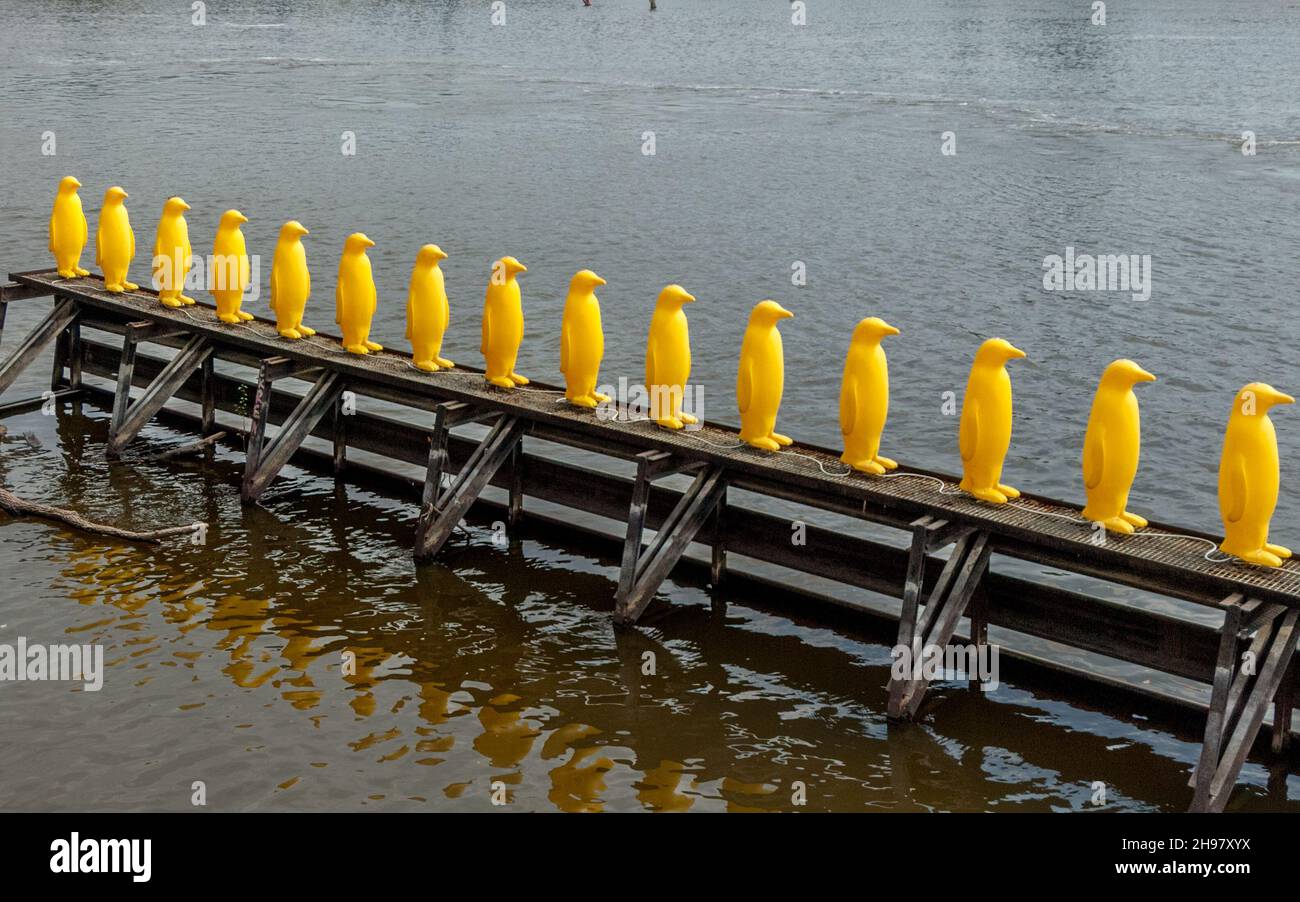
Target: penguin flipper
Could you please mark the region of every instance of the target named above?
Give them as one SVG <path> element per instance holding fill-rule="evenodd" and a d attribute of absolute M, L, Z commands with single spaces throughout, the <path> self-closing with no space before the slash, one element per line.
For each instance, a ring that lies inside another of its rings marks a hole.
<path fill-rule="evenodd" d="M 750 365 L 748 361 L 742 360 L 738 373 L 737 386 L 737 400 L 739 412 L 743 414 L 750 408 L 752 390 L 752 379 L 750 371 Z"/>
<path fill-rule="evenodd" d="M 102 255 L 102 250 L 104 242 L 102 225 L 97 228 L 95 255 L 95 260 L 96 266 L 102 268 L 103 264 Z"/>
<path fill-rule="evenodd" d="M 342 325 L 343 305 L 343 296 L 341 278 L 339 283 L 336 287 L 336 324 Z"/>
<path fill-rule="evenodd" d="M 567 322 L 562 324 L 560 370 L 562 374 L 567 374 L 569 368 L 570 328 Z"/>
<path fill-rule="evenodd" d="M 80 217 L 80 240 L 82 245 L 84 245 L 88 239 L 88 223 L 83 213 Z"/>
<path fill-rule="evenodd" d="M 655 365 L 654 344 L 653 337 L 647 343 L 646 361 L 645 365 L 646 375 L 646 389 L 652 392 L 657 381 L 657 374 Z"/>
<path fill-rule="evenodd" d="M 134 232 L 128 225 L 127 228 L 130 241 L 130 246 L 129 259 L 134 259 L 136 252 L 136 245 Z"/>
<path fill-rule="evenodd" d="M 55 223 L 55 216 L 52 214 L 49 220 L 48 227 L 48 248 L 50 253 L 54 253 L 55 251 L 54 229 Z"/>
<path fill-rule="evenodd" d="M 1085 487 L 1092 490 L 1100 483 L 1104 470 L 1104 430 L 1099 426 L 1094 429 L 1090 429 L 1085 437 L 1082 462 Z"/>
<path fill-rule="evenodd" d="M 272 313 L 276 313 L 276 300 L 278 293 L 278 286 L 275 266 L 273 265 L 270 277 L 269 307 Z"/>
<path fill-rule="evenodd" d="M 490 344 L 491 330 L 490 323 L 491 303 L 485 303 L 482 321 L 481 353 L 486 359 Z"/>
<path fill-rule="evenodd" d="M 963 405 L 959 430 L 959 445 L 960 455 L 963 461 L 969 461 L 973 458 L 978 447 L 978 430 L 979 426 L 978 403 L 973 401 Z"/>
<path fill-rule="evenodd" d="M 1228 467 L 1228 482 L 1227 489 L 1230 499 L 1230 505 L 1225 512 L 1225 520 L 1235 523 L 1240 520 L 1244 514 L 1247 501 L 1247 486 L 1245 462 L 1240 455 L 1236 455 Z"/>
<path fill-rule="evenodd" d="M 408 293 L 408 300 L 406 310 L 406 331 L 405 336 L 408 341 L 412 341 L 413 331 L 414 297 L 413 293 Z"/>
<path fill-rule="evenodd" d="M 841 433 L 847 438 L 853 431 L 856 419 L 857 405 L 857 380 L 852 376 L 847 376 L 844 380 L 841 392 L 839 413 Z"/>

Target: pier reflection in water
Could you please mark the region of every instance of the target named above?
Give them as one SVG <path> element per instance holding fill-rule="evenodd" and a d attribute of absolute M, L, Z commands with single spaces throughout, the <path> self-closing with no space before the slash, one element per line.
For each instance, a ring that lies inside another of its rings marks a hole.
<path fill-rule="evenodd" d="M 1091 808 L 1100 781 L 1110 810 L 1182 810 L 1199 737 L 1173 735 L 1120 712 L 1102 713 L 1006 681 L 990 694 L 943 683 L 930 717 L 920 724 L 889 727 L 884 718 L 890 637 L 849 623 L 792 615 L 777 596 L 720 603 L 703 587 L 670 581 L 671 604 L 652 607 L 640 629 L 614 631 L 609 616 L 618 562 L 548 541 L 539 529 L 496 543 L 490 523 L 473 522 L 434 565 L 417 568 L 411 562 L 412 505 L 291 469 L 256 508 L 240 508 L 240 454 L 222 449 L 210 464 L 106 464 L 104 412 L 69 405 L 61 417 L 14 418 L 0 454 L 0 480 L 44 487 L 43 500 L 71 505 L 91 497 L 90 514 L 137 528 L 203 520 L 212 524 L 204 546 L 177 545 L 159 549 L 106 545 L 41 523 L 7 521 L 1 526 L 13 563 L 0 577 L 5 606 L 0 641 L 95 642 L 105 645 L 106 683 L 98 695 L 55 683 L 11 684 L 0 696 L 0 715 L 11 728 L 0 750 L 5 808 L 190 808 L 193 781 L 203 781 L 212 809 L 340 809 L 492 810 L 493 795 L 515 810 L 618 811 L 790 810 L 798 794 L 810 810 L 1026 810 Z M 1300 809 L 1300 780 L 1273 778 L 1253 764 L 1232 807 Z M 145 432 L 146 443 L 180 439 L 157 424 Z"/>

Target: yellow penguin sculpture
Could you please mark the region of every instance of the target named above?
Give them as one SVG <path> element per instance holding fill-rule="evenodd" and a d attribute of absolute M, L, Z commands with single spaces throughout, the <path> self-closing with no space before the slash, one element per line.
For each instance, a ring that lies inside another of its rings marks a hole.
<path fill-rule="evenodd" d="M 139 285 L 127 280 L 129 266 L 135 255 L 135 239 L 124 200 L 128 198 L 127 192 L 118 185 L 107 189 L 97 226 L 96 261 L 104 276 L 106 290 L 113 293 L 138 290 Z"/>
<path fill-rule="evenodd" d="M 336 321 L 342 330 L 342 345 L 349 353 L 362 354 L 382 350 L 382 345 L 368 339 L 372 318 L 377 306 L 377 293 L 373 277 L 371 262 L 365 251 L 376 243 L 358 231 L 347 237 L 339 266 L 336 293 Z"/>
<path fill-rule="evenodd" d="M 210 291 L 216 302 L 218 320 L 232 324 L 254 319 L 252 315 L 241 310 L 243 297 L 250 284 L 250 269 L 246 249 L 246 242 L 240 226 L 249 219 L 237 210 L 232 209 L 225 212 L 220 219 L 214 243 L 213 259 L 209 277 L 211 281 Z"/>
<path fill-rule="evenodd" d="M 187 223 L 183 213 L 191 208 L 182 198 L 174 196 L 166 200 L 157 230 L 153 254 L 153 275 L 160 302 L 165 306 L 173 308 L 196 303 L 193 299 L 183 294 L 184 284 L 192 263 L 192 248 L 189 240 Z"/>
<path fill-rule="evenodd" d="M 897 462 L 879 455 L 880 439 L 888 412 L 889 392 L 887 359 L 881 342 L 884 337 L 899 334 L 899 330 L 876 316 L 860 320 L 854 330 L 844 368 L 840 398 L 840 424 L 844 442 L 844 451 L 840 459 L 854 469 L 875 475 L 897 468 Z"/>
<path fill-rule="evenodd" d="M 651 321 L 647 345 L 645 386 L 650 395 L 650 416 L 659 426 L 676 430 L 698 422 L 697 418 L 680 410 L 691 369 L 691 355 L 687 317 L 683 308 L 684 304 L 694 302 L 695 298 L 679 285 L 671 283 L 660 292 Z"/>
<path fill-rule="evenodd" d="M 88 225 L 78 193 L 81 184 L 75 177 L 67 176 L 60 181 L 49 222 L 49 250 L 54 255 L 59 275 L 64 278 L 89 275 L 89 271 L 80 267 L 79 261 L 88 237 Z"/>
<path fill-rule="evenodd" d="M 448 256 L 436 244 L 426 244 L 419 249 L 410 282 L 408 293 L 406 338 L 412 343 L 414 365 L 423 371 L 434 372 L 441 368 L 452 368 L 453 362 L 440 356 L 441 345 L 449 322 L 449 304 L 445 289 L 445 280 L 439 262 Z"/>
<path fill-rule="evenodd" d="M 1021 495 L 1018 490 L 1000 482 L 1004 459 L 1009 448 L 1012 428 L 1012 391 L 1005 365 L 1009 360 L 1026 357 L 1025 353 L 999 337 L 984 341 L 977 352 L 968 380 L 961 414 L 959 432 L 959 447 L 963 465 L 963 476 L 960 488 L 985 501 L 1002 504 Z"/>
<path fill-rule="evenodd" d="M 782 338 L 776 324 L 781 320 L 795 315 L 774 301 L 764 300 L 753 308 L 742 343 L 737 381 L 737 399 L 741 420 L 740 438 L 755 448 L 774 452 L 793 443 L 791 439 L 774 431 L 778 411 L 783 391 L 784 367 Z"/>
<path fill-rule="evenodd" d="M 1108 531 L 1125 534 L 1147 525 L 1147 520 L 1126 510 L 1128 495 L 1138 467 L 1140 444 L 1140 426 L 1139 405 L 1133 389 L 1136 383 L 1155 381 L 1156 377 L 1131 360 L 1122 359 L 1112 362 L 1104 371 L 1094 398 L 1084 440 L 1082 465 L 1087 501 L 1082 513 L 1084 518 L 1101 524 Z"/>
<path fill-rule="evenodd" d="M 517 279 L 518 274 L 527 272 L 527 268 L 514 257 L 506 256 L 495 262 L 486 293 L 482 325 L 481 351 L 486 361 L 485 379 L 492 384 L 505 389 L 527 384 L 529 380 L 514 371 L 524 328 L 521 294 Z"/>
<path fill-rule="evenodd" d="M 561 353 L 560 369 L 566 380 L 566 398 L 571 405 L 590 408 L 609 400 L 608 396 L 595 391 L 604 350 L 604 341 L 599 302 L 594 292 L 594 288 L 607 284 L 605 280 L 590 270 L 584 269 L 575 274 L 571 282 L 562 316 Z"/>
<path fill-rule="evenodd" d="M 313 335 L 316 331 L 302 324 L 306 304 L 310 296 L 311 286 L 305 251 L 301 238 L 310 233 L 299 221 L 291 220 L 282 225 L 274 252 L 270 283 L 269 305 L 276 318 L 278 331 L 281 336 L 293 340 Z"/>
<path fill-rule="evenodd" d="M 1270 567 L 1278 567 L 1293 554 L 1288 548 L 1267 542 L 1270 521 L 1278 500 L 1280 479 L 1279 456 L 1274 427 L 1268 415 L 1269 409 L 1278 404 L 1292 404 L 1296 399 L 1262 383 L 1252 383 L 1243 387 L 1236 397 L 1227 427 L 1219 471 L 1218 488 L 1220 508 L 1226 536 L 1219 550 L 1248 562 Z"/>

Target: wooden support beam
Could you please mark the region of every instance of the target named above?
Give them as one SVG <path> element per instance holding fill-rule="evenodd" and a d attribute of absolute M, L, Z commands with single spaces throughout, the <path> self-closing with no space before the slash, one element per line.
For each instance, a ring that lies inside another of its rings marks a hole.
<path fill-rule="evenodd" d="M 343 375 L 331 370 L 322 374 L 288 417 L 275 437 L 267 443 L 265 436 L 272 384 L 277 373 L 296 372 L 280 363 L 285 358 L 270 358 L 265 363 L 260 375 L 254 410 L 254 430 L 249 439 L 244 476 L 241 487 L 241 499 L 244 504 L 254 503 L 324 416 L 334 408 L 342 391 Z"/>
<path fill-rule="evenodd" d="M 992 544 L 988 534 L 967 529 L 954 529 L 945 521 L 923 516 L 913 523 L 913 538 L 904 590 L 904 603 L 895 653 L 907 653 L 912 672 L 902 679 L 891 677 L 887 713 L 890 720 L 911 720 L 917 715 L 930 681 L 916 672 L 931 649 L 944 649 L 950 641 L 961 618 L 974 598 L 987 570 Z M 926 553 L 948 543 L 955 544 L 921 611 L 920 600 L 925 581 Z M 987 641 L 986 625 L 972 612 L 973 641 L 978 647 Z"/>
<path fill-rule="evenodd" d="M 0 394 L 7 390 L 24 370 L 38 357 L 48 343 L 60 335 L 77 318 L 78 310 L 76 302 L 67 298 L 59 298 L 50 312 L 17 347 L 7 360 L 0 364 Z"/>
<path fill-rule="evenodd" d="M 628 519 L 628 528 L 615 604 L 614 618 L 617 625 L 634 623 L 647 606 L 662 582 L 682 556 L 699 531 L 712 519 L 725 491 L 726 482 L 722 467 L 686 467 L 666 451 L 646 451 L 637 456 L 638 468 Z M 647 505 L 652 481 L 660 476 L 685 470 L 695 468 L 698 472 L 691 486 L 681 497 L 643 553 L 641 548 Z"/>
<path fill-rule="evenodd" d="M 0 404 L 0 418 L 28 413 L 42 408 L 51 401 L 56 402 L 76 397 L 82 394 L 80 389 L 67 388 L 17 401 Z"/>
<path fill-rule="evenodd" d="M 190 339 L 134 403 L 130 403 L 129 392 L 132 381 L 136 349 L 140 340 L 151 333 L 147 328 L 129 330 L 124 340 L 117 390 L 105 454 L 116 459 L 140 431 L 214 351 L 206 337 L 196 335 Z"/>
<path fill-rule="evenodd" d="M 1286 715 L 1275 715 L 1274 731 L 1289 728 L 1291 683 L 1287 683 L 1287 691 L 1280 692 L 1292 662 L 1297 642 L 1297 621 L 1300 611 L 1292 609 L 1277 617 L 1264 618 L 1247 653 L 1238 656 L 1243 629 L 1243 601 L 1239 594 L 1224 601 L 1225 616 L 1201 755 L 1192 778 L 1194 793 L 1191 810 L 1195 812 L 1218 812 L 1224 809 L 1270 705 L 1283 701 L 1288 709 Z"/>
<path fill-rule="evenodd" d="M 440 551 L 462 518 L 505 462 L 513 456 L 526 427 L 526 422 L 517 417 L 497 416 L 493 426 L 448 487 L 442 489 L 442 477 L 446 463 L 446 451 L 451 425 L 480 419 L 479 412 L 460 402 L 449 402 L 438 407 L 423 493 L 423 501 L 415 539 L 415 560 L 421 563 L 429 561 Z"/>

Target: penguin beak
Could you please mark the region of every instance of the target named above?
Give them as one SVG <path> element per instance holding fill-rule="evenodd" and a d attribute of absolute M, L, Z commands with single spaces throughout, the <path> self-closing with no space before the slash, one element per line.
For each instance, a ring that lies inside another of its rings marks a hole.
<path fill-rule="evenodd" d="M 1139 369 L 1135 375 L 1137 382 L 1152 382 L 1157 381 L 1157 377 L 1153 374 L 1143 369 Z"/>
<path fill-rule="evenodd" d="M 900 330 L 892 325 L 885 324 L 882 331 L 882 334 L 887 336 L 900 334 Z"/>
<path fill-rule="evenodd" d="M 1295 398 L 1282 392 L 1276 392 L 1274 404 L 1291 404 L 1295 403 Z"/>
<path fill-rule="evenodd" d="M 1013 346 L 1008 345 L 1007 355 L 1008 353 L 1008 359 L 1015 359 L 1024 358 L 1027 356 L 1025 352 Z"/>
<path fill-rule="evenodd" d="M 690 303 L 695 301 L 696 297 L 688 293 L 683 292 L 681 296 L 682 300 L 682 303 Z"/>
<path fill-rule="evenodd" d="M 431 253 L 435 261 L 440 261 L 447 258 L 448 256 L 446 253 L 439 250 Z"/>
<path fill-rule="evenodd" d="M 247 223 L 250 219 L 241 213 L 237 213 L 235 217 L 236 221 L 240 223 Z"/>
<path fill-rule="evenodd" d="M 515 272 L 522 273 L 526 273 L 528 270 L 526 266 L 519 261 L 516 265 Z"/>
<path fill-rule="evenodd" d="M 182 211 L 188 211 L 191 209 L 190 205 L 186 202 L 182 200 L 178 200 L 178 203 Z"/>
<path fill-rule="evenodd" d="M 69 177 L 69 182 L 73 188 L 78 188 L 82 187 L 82 183 L 74 177 Z"/>
<path fill-rule="evenodd" d="M 777 316 L 777 320 L 789 318 L 794 318 L 794 313 L 780 306 Z"/>
<path fill-rule="evenodd" d="M 376 242 L 367 237 L 363 237 L 362 242 L 363 246 L 367 248 L 375 246 Z"/>
<path fill-rule="evenodd" d="M 305 227 L 299 226 L 298 229 L 298 233 L 303 236 L 310 235 L 309 231 Z"/>
<path fill-rule="evenodd" d="M 607 284 L 607 281 L 601 277 L 595 276 L 593 281 L 596 286 L 603 286 Z"/>

